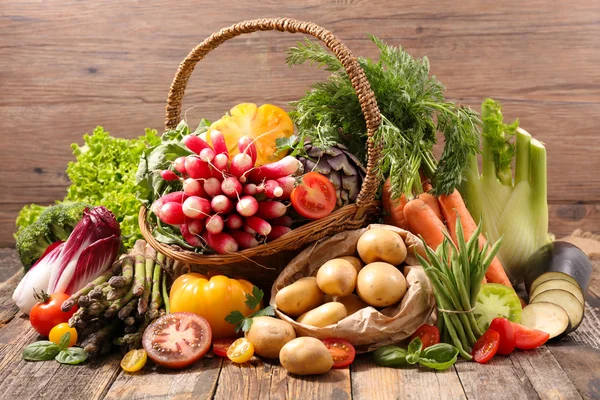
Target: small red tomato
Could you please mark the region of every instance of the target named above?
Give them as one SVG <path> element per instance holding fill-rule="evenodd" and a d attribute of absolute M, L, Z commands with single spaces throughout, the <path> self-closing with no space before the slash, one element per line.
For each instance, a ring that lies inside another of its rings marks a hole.
<path fill-rule="evenodd" d="M 345 367 L 349 365 L 354 361 L 356 352 L 354 348 L 351 343 L 343 339 L 333 338 L 328 338 L 322 340 L 332 356 L 334 363 L 333 368 L 341 368 Z"/>
<path fill-rule="evenodd" d="M 40 302 L 34 305 L 31 310 L 29 316 L 32 327 L 42 336 L 48 336 L 52 328 L 61 323 L 67 322 L 76 311 L 77 307 L 75 306 L 65 313 L 61 309 L 62 304 L 71 296 L 64 293 L 56 293 L 49 295 L 44 292 L 40 293 L 36 293 L 36 297 Z"/>
<path fill-rule="evenodd" d="M 500 342 L 500 336 L 498 332 L 488 329 L 477 341 L 471 353 L 475 362 L 481 363 L 485 363 L 492 359 L 496 353 L 498 349 Z"/>
<path fill-rule="evenodd" d="M 310 172 L 302 176 L 302 182 L 291 191 L 291 203 L 294 209 L 301 215 L 306 218 L 313 219 L 318 219 L 323 218 L 330 214 L 334 209 L 337 201 L 336 192 L 332 182 L 326 177 L 316 172 Z"/>
<path fill-rule="evenodd" d="M 515 332 L 515 347 L 525 350 L 533 349 L 538 347 L 544 344 L 549 338 L 549 334 L 545 332 L 535 329 L 526 327 L 517 323 L 511 322 L 513 328 Z"/>
<path fill-rule="evenodd" d="M 498 350 L 496 354 L 504 355 L 508 355 L 514 351 L 516 342 L 516 338 L 515 331 L 511 323 L 508 319 L 504 318 L 494 318 L 491 323 L 489 329 L 493 330 L 499 333 L 500 337 L 500 341 Z"/>
<path fill-rule="evenodd" d="M 237 338 L 224 338 L 222 339 L 217 339 L 213 341 L 212 346 L 213 353 L 217 356 L 222 357 L 227 357 L 227 351 L 232 344 Z"/>
<path fill-rule="evenodd" d="M 424 324 L 420 327 L 419 327 L 411 337 L 410 340 L 415 339 L 413 338 L 418 337 L 422 340 L 423 348 L 424 349 L 435 344 L 440 343 L 440 334 L 438 328 L 435 326 Z"/>

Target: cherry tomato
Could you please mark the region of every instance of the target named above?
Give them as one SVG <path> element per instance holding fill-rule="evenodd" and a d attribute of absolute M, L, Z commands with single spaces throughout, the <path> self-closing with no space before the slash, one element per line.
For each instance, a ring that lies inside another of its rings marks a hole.
<path fill-rule="evenodd" d="M 516 338 L 515 347 L 520 349 L 527 350 L 536 348 L 544 344 L 549 338 L 549 334 L 545 332 L 535 329 L 526 327 L 517 323 L 511 322 L 513 328 L 515 332 L 515 340 Z"/>
<path fill-rule="evenodd" d="M 212 349 L 214 354 L 220 357 L 227 357 L 227 351 L 231 345 L 236 339 L 237 338 L 226 338 L 222 339 L 217 339 L 213 341 L 212 345 Z"/>
<path fill-rule="evenodd" d="M 71 328 L 68 323 L 60 323 L 51 329 L 49 333 L 49 340 L 54 343 L 58 345 L 63 337 L 66 333 L 70 333 L 70 337 L 68 347 L 72 347 L 76 344 L 78 336 L 77 332 L 75 328 Z"/>
<path fill-rule="evenodd" d="M 51 295 L 42 292 L 40 293 L 36 293 L 36 297 L 40 302 L 34 305 L 30 312 L 30 322 L 33 328 L 42 336 L 48 336 L 52 328 L 61 323 L 67 322 L 77 309 L 76 305 L 67 312 L 63 312 L 61 309 L 62 304 L 71 296 L 64 293 L 55 293 Z"/>
<path fill-rule="evenodd" d="M 291 203 L 295 210 L 301 215 L 306 218 L 313 219 L 317 219 L 325 217 L 331 213 L 334 209 L 337 201 L 335 188 L 330 180 L 324 176 L 316 172 L 309 172 L 302 177 L 302 182 L 291 191 Z"/>
<path fill-rule="evenodd" d="M 509 320 L 505 318 L 494 318 L 491 323 L 489 329 L 493 330 L 499 333 L 500 337 L 500 341 L 498 350 L 496 354 L 504 355 L 508 355 L 514 351 L 516 340 L 515 331 Z"/>
<path fill-rule="evenodd" d="M 345 367 L 349 365 L 354 361 L 356 352 L 352 344 L 344 339 L 334 338 L 329 338 L 321 340 L 328 349 L 332 356 L 334 363 L 333 368 L 341 368 Z"/>
<path fill-rule="evenodd" d="M 410 339 L 414 339 L 415 337 L 419 337 L 423 344 L 423 349 L 436 344 L 440 343 L 440 334 L 438 328 L 435 326 L 424 324 L 417 329 Z"/>
<path fill-rule="evenodd" d="M 239 338 L 233 342 L 227 351 L 227 356 L 232 362 L 240 364 L 249 361 L 252 357 L 254 353 L 254 347 L 252 343 L 248 339 L 244 338 Z"/>
<path fill-rule="evenodd" d="M 201 358 L 208 352 L 212 338 L 212 332 L 209 324 L 205 318 L 189 312 L 177 312 L 162 316 L 149 325 L 144 332 L 142 339 L 142 344 L 149 358 L 157 364 L 169 368 L 183 368 L 195 362 Z"/>
<path fill-rule="evenodd" d="M 120 365 L 123 370 L 131 373 L 136 372 L 142 369 L 145 365 L 147 361 L 147 352 L 143 349 L 135 349 L 128 352 L 121 361 Z"/>
<path fill-rule="evenodd" d="M 481 363 L 485 363 L 489 361 L 496 353 L 498 349 L 500 342 L 500 334 L 493 330 L 488 329 L 477 341 L 474 346 L 471 354 L 472 354 L 474 361 Z"/>

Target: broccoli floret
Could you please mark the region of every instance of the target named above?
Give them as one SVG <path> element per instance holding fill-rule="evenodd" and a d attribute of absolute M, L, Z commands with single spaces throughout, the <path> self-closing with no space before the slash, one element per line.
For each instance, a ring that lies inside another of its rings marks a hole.
<path fill-rule="evenodd" d="M 16 249 L 23 265 L 26 271 L 40 258 L 48 246 L 57 241 L 63 241 L 67 240 L 74 227 L 82 219 L 84 209 L 94 207 L 85 203 L 64 203 L 52 206 L 43 211 L 37 221 L 18 232 L 16 240 Z"/>

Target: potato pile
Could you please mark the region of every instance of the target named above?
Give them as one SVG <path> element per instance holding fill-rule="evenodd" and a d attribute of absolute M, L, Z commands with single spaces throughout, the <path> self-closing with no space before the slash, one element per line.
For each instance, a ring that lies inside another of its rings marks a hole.
<path fill-rule="evenodd" d="M 364 232 L 359 239 L 356 248 L 358 257 L 348 256 L 333 259 L 326 262 L 314 272 L 313 276 L 301 278 L 278 292 L 275 298 L 276 307 L 299 323 L 316 327 L 325 327 L 333 324 L 365 307 L 385 308 L 401 301 L 407 290 L 407 283 L 405 277 L 397 267 L 406 259 L 407 249 L 401 236 L 393 231 L 381 228 L 374 228 Z"/>

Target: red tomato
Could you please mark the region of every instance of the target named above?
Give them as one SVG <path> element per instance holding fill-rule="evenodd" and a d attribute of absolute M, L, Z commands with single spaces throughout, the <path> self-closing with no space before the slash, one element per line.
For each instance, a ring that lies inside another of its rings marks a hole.
<path fill-rule="evenodd" d="M 178 312 L 162 316 L 149 325 L 144 332 L 142 339 L 142 344 L 148 355 L 155 363 L 164 367 L 177 369 L 185 367 L 195 362 L 201 358 L 208 352 L 212 338 L 212 332 L 209 324 L 205 318 L 189 312 Z"/>
<path fill-rule="evenodd" d="M 29 316 L 32 327 L 42 336 L 48 336 L 52 328 L 61 323 L 67 322 L 77 309 L 76 305 L 67 312 L 63 312 L 61 309 L 62 304 L 71 296 L 64 293 L 55 293 L 51 295 L 42 292 L 39 296 L 40 302 L 34 305 L 31 310 Z"/>
<path fill-rule="evenodd" d="M 424 349 L 432 345 L 440 343 L 440 334 L 438 328 L 435 326 L 424 324 L 420 327 L 419 327 L 411 337 L 410 340 L 415 339 L 413 338 L 418 337 L 422 340 L 423 348 Z"/>
<path fill-rule="evenodd" d="M 509 320 L 505 318 L 494 318 L 491 323 L 489 329 L 493 330 L 499 333 L 500 337 L 500 341 L 498 350 L 496 354 L 504 355 L 508 355 L 514 351 L 516 342 L 516 338 L 515 331 Z"/>
<path fill-rule="evenodd" d="M 354 361 L 356 352 L 354 348 L 351 343 L 343 339 L 333 338 L 328 338 L 322 340 L 331 353 L 334 363 L 333 368 L 341 368 L 345 367 L 349 365 Z"/>
<path fill-rule="evenodd" d="M 514 327 L 516 341 L 515 346 L 520 349 L 527 350 L 536 348 L 544 344 L 549 338 L 549 334 L 545 332 L 535 329 L 526 327 L 517 323 L 511 322 L 513 329 Z"/>
<path fill-rule="evenodd" d="M 337 201 L 335 188 L 330 180 L 324 176 L 316 172 L 309 172 L 302 177 L 302 182 L 291 191 L 291 201 L 292 205 L 297 212 L 305 218 L 314 219 L 324 218 L 334 210 Z"/>
<path fill-rule="evenodd" d="M 220 357 L 227 357 L 227 351 L 231 345 L 237 338 L 224 338 L 222 339 L 217 339 L 213 341 L 212 345 L 212 349 L 214 354 Z"/>
<path fill-rule="evenodd" d="M 494 330 L 488 329 L 477 341 L 471 353 L 475 362 L 481 363 L 485 363 L 491 359 L 496 353 L 499 347 L 500 341 L 500 334 Z"/>

